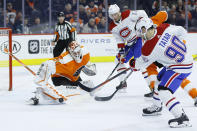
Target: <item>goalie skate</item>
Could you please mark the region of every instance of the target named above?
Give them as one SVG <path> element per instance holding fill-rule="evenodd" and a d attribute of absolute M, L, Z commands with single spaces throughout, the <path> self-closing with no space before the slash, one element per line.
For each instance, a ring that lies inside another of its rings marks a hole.
<path fill-rule="evenodd" d="M 39 103 L 39 99 L 35 97 L 31 97 L 33 98 L 30 98 L 27 102 L 32 105 L 38 105 Z"/>
<path fill-rule="evenodd" d="M 57 99 L 55 100 L 48 96 L 49 94 L 47 96 L 47 93 L 45 93 L 43 88 L 39 87 L 37 87 L 35 92 L 32 92 L 36 95 L 35 96 L 31 98 L 26 102 L 33 105 L 38 105 L 40 102 L 40 100 L 42 104 L 55 104 L 64 103 L 64 99 L 63 98 L 59 98 L 53 97 Z"/>
<path fill-rule="evenodd" d="M 161 115 L 162 107 L 159 107 L 155 105 L 153 105 L 149 107 L 143 109 L 143 113 L 142 116 L 154 116 Z"/>
<path fill-rule="evenodd" d="M 172 128 L 178 128 L 189 127 L 193 126 L 189 123 L 189 120 L 187 116 L 185 115 L 187 114 L 183 114 L 178 118 L 172 119 L 168 121 L 169 126 Z"/>

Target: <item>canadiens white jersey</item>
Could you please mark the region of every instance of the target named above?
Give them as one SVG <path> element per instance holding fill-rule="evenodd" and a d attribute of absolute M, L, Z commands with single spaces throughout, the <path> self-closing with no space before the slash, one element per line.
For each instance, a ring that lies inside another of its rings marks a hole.
<path fill-rule="evenodd" d="M 136 60 L 135 64 L 135 68 L 139 69 L 143 69 L 147 67 L 151 64 L 156 61 L 164 65 L 168 70 L 172 70 L 178 73 L 191 73 L 193 64 L 192 54 L 188 53 L 187 44 L 183 43 L 183 41 L 187 34 L 186 30 L 183 27 L 166 24 L 162 24 L 156 28 L 156 35 L 150 40 L 144 42 L 146 43 L 143 43 L 142 52 L 142 56 L 137 59 Z"/>
<path fill-rule="evenodd" d="M 142 17 L 148 17 L 145 11 L 143 10 L 137 10 L 135 11 L 127 10 L 121 13 L 121 19 L 119 23 L 117 23 L 113 21 L 110 24 L 109 29 L 112 33 L 116 40 L 117 44 L 120 43 L 127 43 L 128 45 L 132 45 L 133 41 L 135 40 L 137 36 L 136 37 L 135 25 L 138 19 Z"/>

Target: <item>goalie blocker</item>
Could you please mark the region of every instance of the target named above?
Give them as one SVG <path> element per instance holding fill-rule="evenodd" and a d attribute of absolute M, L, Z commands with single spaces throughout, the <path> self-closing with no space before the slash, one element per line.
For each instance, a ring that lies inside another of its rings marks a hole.
<path fill-rule="evenodd" d="M 79 83 L 89 87 L 94 87 L 93 82 L 89 81 L 83 81 L 80 77 L 81 71 L 83 71 L 86 75 L 91 76 L 97 75 L 96 74 L 96 65 L 90 63 L 90 54 L 85 48 L 85 47 L 79 45 L 76 41 L 72 41 L 69 45 L 68 49 L 69 50 L 64 53 L 58 57 L 53 58 L 41 64 L 41 65 L 34 80 L 35 83 L 39 86 L 43 87 L 44 90 L 37 90 L 36 93 L 36 97 L 42 98 L 39 96 L 45 95 L 42 92 L 44 91 L 55 97 L 56 97 L 56 95 L 48 90 L 46 85 L 50 77 L 51 77 L 52 81 L 55 86 L 79 86 Z M 42 97 L 44 100 L 48 100 L 48 97 Z"/>

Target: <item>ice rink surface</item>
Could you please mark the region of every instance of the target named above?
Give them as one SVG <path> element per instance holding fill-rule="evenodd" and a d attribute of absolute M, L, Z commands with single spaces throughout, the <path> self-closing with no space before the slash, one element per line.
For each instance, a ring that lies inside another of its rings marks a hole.
<path fill-rule="evenodd" d="M 182 104 L 185 111 L 190 119 L 193 126 L 190 128 L 183 128 L 173 129 L 168 127 L 167 121 L 173 117 L 164 106 L 161 116 L 143 117 L 142 114 L 142 109 L 152 103 L 144 98 L 143 94 L 150 92 L 140 72 L 134 72 L 128 80 L 128 86 L 127 93 L 118 93 L 112 100 L 105 102 L 99 102 L 87 95 L 85 95 L 70 97 L 66 104 L 56 105 L 39 105 L 35 106 L 27 104 L 26 101 L 32 96 L 32 92 L 35 90 L 35 86 L 32 75 L 22 67 L 14 67 L 13 78 L 13 91 L 11 92 L 6 91 L 7 81 L 8 76 L 6 68 L 0 68 L 1 75 L 0 77 L 1 81 L 0 88 L 0 131 L 149 131 L 197 131 L 197 107 L 194 107 L 193 100 L 189 97 L 187 93 L 180 88 L 175 94 Z M 82 78 L 85 80 L 93 80 L 96 85 L 104 81 L 111 72 L 115 65 L 114 63 L 97 63 L 98 74 L 93 77 L 88 77 L 82 74 Z M 103 96 L 111 94 L 115 89 L 115 88 L 119 83 L 117 79 L 105 85 L 96 95 Z M 197 63 L 195 63 L 192 73 L 189 78 L 193 83 L 193 85 L 197 87 Z M 36 72 L 39 66 L 29 66 Z"/>

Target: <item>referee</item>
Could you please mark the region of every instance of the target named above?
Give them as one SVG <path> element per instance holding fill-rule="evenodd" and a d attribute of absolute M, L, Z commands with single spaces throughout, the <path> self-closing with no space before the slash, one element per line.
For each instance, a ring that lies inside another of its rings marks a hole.
<path fill-rule="evenodd" d="M 55 27 L 55 37 L 53 41 L 52 40 L 52 45 L 55 45 L 55 46 L 53 50 L 53 56 L 55 57 L 57 57 L 65 50 L 63 49 L 67 49 L 68 45 L 71 41 L 76 40 L 76 29 L 73 27 L 72 26 L 69 22 L 64 20 L 65 18 L 63 11 L 62 13 L 61 11 L 58 15 L 58 22 Z M 56 46 L 55 44 L 55 42 L 57 42 Z"/>

